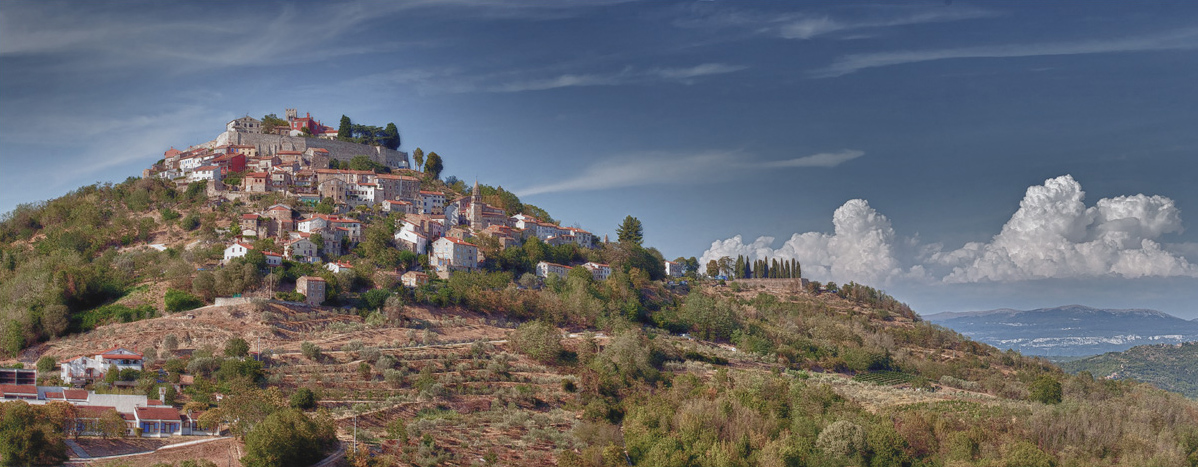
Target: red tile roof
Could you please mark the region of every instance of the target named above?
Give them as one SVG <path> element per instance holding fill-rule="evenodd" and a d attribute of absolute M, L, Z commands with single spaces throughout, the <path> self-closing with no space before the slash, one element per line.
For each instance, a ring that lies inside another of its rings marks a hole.
<path fill-rule="evenodd" d="M 63 391 L 66 399 L 73 400 L 86 400 L 89 398 L 89 394 L 87 390 L 79 389 L 68 389 Z"/>
<path fill-rule="evenodd" d="M 460 239 L 454 237 L 450 237 L 446 236 L 441 238 L 444 239 L 456 244 L 464 245 L 472 247 L 476 247 L 476 246 L 470 243 L 464 241 Z"/>
<path fill-rule="evenodd" d="M 140 358 L 142 354 L 137 352 L 131 351 L 122 347 L 117 346 L 103 351 L 100 355 L 107 358 L 110 354 L 119 358 L 128 358 L 131 356 L 135 356 Z M 123 350 L 130 353 L 127 354 L 123 353 L 113 353 L 119 350 Z"/>
<path fill-rule="evenodd" d="M 140 420 L 166 420 L 175 421 L 180 420 L 180 415 L 177 409 L 170 407 L 138 407 L 136 410 L 136 417 Z"/>
<path fill-rule="evenodd" d="M 37 396 L 37 387 L 34 385 L 25 385 L 3 384 L 0 387 L 0 394 L 6 395 L 10 394 L 30 395 Z"/>
<path fill-rule="evenodd" d="M 46 400 L 47 399 L 65 399 L 65 398 L 62 392 L 49 392 L 49 391 L 45 393 Z"/>

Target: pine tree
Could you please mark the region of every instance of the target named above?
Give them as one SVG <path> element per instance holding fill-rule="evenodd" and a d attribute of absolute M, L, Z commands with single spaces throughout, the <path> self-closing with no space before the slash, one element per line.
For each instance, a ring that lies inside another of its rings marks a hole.
<path fill-rule="evenodd" d="M 641 221 L 635 217 L 628 215 L 617 229 L 618 240 L 622 243 L 628 242 L 640 246 L 643 241 L 643 227 Z"/>
<path fill-rule="evenodd" d="M 779 264 L 777 259 L 776 258 L 772 260 L 771 269 L 772 273 L 771 278 L 779 278 Z"/>
<path fill-rule="evenodd" d="M 745 274 L 745 261 L 743 255 L 738 255 L 735 265 L 734 270 L 734 275 L 738 278 L 743 278 Z"/>

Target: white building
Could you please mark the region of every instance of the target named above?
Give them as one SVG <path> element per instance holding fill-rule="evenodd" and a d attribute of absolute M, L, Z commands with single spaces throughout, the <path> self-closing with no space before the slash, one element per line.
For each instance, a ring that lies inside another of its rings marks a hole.
<path fill-rule="evenodd" d="M 681 277 L 685 272 L 685 266 L 679 263 L 671 261 L 665 261 L 664 263 L 666 275 L 672 277 Z"/>
<path fill-rule="evenodd" d="M 309 263 L 314 261 L 318 256 L 318 248 L 316 244 L 308 239 L 302 237 L 290 241 L 285 245 L 284 250 L 285 256 L 290 260 Z"/>
<path fill-rule="evenodd" d="M 419 201 L 421 204 L 421 213 L 437 215 L 443 214 L 446 200 L 444 193 L 429 191 L 419 191 Z"/>
<path fill-rule="evenodd" d="M 547 278 L 551 275 L 556 275 L 560 278 L 564 279 L 572 268 L 572 267 L 559 264 L 542 261 L 536 264 L 536 275 L 541 278 Z"/>
<path fill-rule="evenodd" d="M 81 356 L 61 363 L 60 378 L 65 382 L 84 382 L 88 380 L 103 378 L 110 368 L 114 366 L 119 370 L 130 369 L 141 371 L 143 367 L 143 358 L 142 354 L 120 347 L 114 347 L 97 354 L 93 357 Z"/>
<path fill-rule="evenodd" d="M 607 280 L 611 273 L 611 269 L 609 265 L 600 263 L 588 262 L 582 266 L 590 271 L 591 271 L 593 278 L 597 281 L 602 281 Z"/>
<path fill-rule="evenodd" d="M 478 267 L 478 250 L 476 246 L 453 237 L 443 237 L 433 242 L 430 263 L 439 272 L 466 269 L 474 269 Z"/>
<path fill-rule="evenodd" d="M 339 273 L 343 271 L 348 271 L 353 269 L 353 266 L 351 264 L 338 261 L 326 263 L 325 268 L 330 271 L 334 273 Z"/>
<path fill-rule="evenodd" d="M 417 232 L 413 229 L 408 229 L 404 228 L 394 235 L 396 241 L 400 243 L 404 248 L 419 254 L 427 254 L 429 240 L 427 236 Z"/>
<path fill-rule="evenodd" d="M 264 254 L 267 266 L 272 267 L 281 266 L 283 259 L 283 255 L 275 253 L 269 252 L 264 252 Z"/>
<path fill-rule="evenodd" d="M 226 263 L 235 258 L 244 257 L 248 252 L 254 248 L 251 245 L 240 242 L 235 242 L 224 250 L 224 258 L 223 262 Z"/>
<path fill-rule="evenodd" d="M 219 166 L 211 165 L 198 167 L 187 176 L 190 181 L 199 181 L 208 180 L 221 181 L 221 170 Z"/>

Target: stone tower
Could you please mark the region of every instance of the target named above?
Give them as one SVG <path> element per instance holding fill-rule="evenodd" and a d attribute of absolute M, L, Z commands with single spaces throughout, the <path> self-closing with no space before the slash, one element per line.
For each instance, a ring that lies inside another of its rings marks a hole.
<path fill-rule="evenodd" d="M 285 109 L 286 120 L 289 122 L 297 118 L 298 117 L 298 113 L 297 109 L 293 108 Z"/>
<path fill-rule="evenodd" d="M 482 201 L 478 182 L 477 178 L 471 194 L 469 217 L 469 222 L 472 228 L 479 230 L 486 228 L 483 224 L 483 214 Z"/>

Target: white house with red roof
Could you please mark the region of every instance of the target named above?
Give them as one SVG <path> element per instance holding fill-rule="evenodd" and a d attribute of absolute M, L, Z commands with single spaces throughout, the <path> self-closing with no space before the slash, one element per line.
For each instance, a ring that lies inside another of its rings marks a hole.
<path fill-rule="evenodd" d="M 332 262 L 325 264 L 326 269 L 334 273 L 339 273 L 343 271 L 346 271 L 354 269 L 352 265 L 348 263 L 337 261 Z"/>
<path fill-rule="evenodd" d="M 244 257 L 249 251 L 253 249 L 252 245 L 247 244 L 239 241 L 240 242 L 235 242 L 227 247 L 224 251 L 224 258 L 223 262 L 226 263 L 235 258 Z"/>
<path fill-rule="evenodd" d="M 554 274 L 560 278 L 564 279 L 572 268 L 572 267 L 555 263 L 542 261 L 536 264 L 536 276 L 545 279 Z"/>
<path fill-rule="evenodd" d="M 602 281 L 607 280 L 611 273 L 611 267 L 607 264 L 591 262 L 588 262 L 582 265 L 591 272 L 593 277 L 596 281 Z"/>
<path fill-rule="evenodd" d="M 439 272 L 447 272 L 455 270 L 470 270 L 478 267 L 478 250 L 476 246 L 454 237 L 442 237 L 432 243 L 432 253 L 430 257 L 430 263 Z"/>
<path fill-rule="evenodd" d="M 73 383 L 102 378 L 111 367 L 115 366 L 117 370 L 131 369 L 139 371 L 143 370 L 143 354 L 120 347 L 114 347 L 97 354 L 94 358 L 83 356 L 61 362 L 60 378 L 65 382 Z"/>
<path fill-rule="evenodd" d="M 281 266 L 283 259 L 283 255 L 277 253 L 269 252 L 264 252 L 266 263 L 268 267 L 274 267 Z"/>
<path fill-rule="evenodd" d="M 682 276 L 685 272 L 685 266 L 680 263 L 675 262 L 671 261 L 664 261 L 664 264 L 666 275 L 677 278 Z"/>
<path fill-rule="evenodd" d="M 418 193 L 421 213 L 438 215 L 444 213 L 444 209 L 446 198 L 443 193 L 432 191 L 421 191 Z"/>
<path fill-rule="evenodd" d="M 160 406 L 138 407 L 134 412 L 136 427 L 141 429 L 143 437 L 152 437 L 159 438 L 182 435 L 183 431 L 182 417 L 175 407 Z"/>

